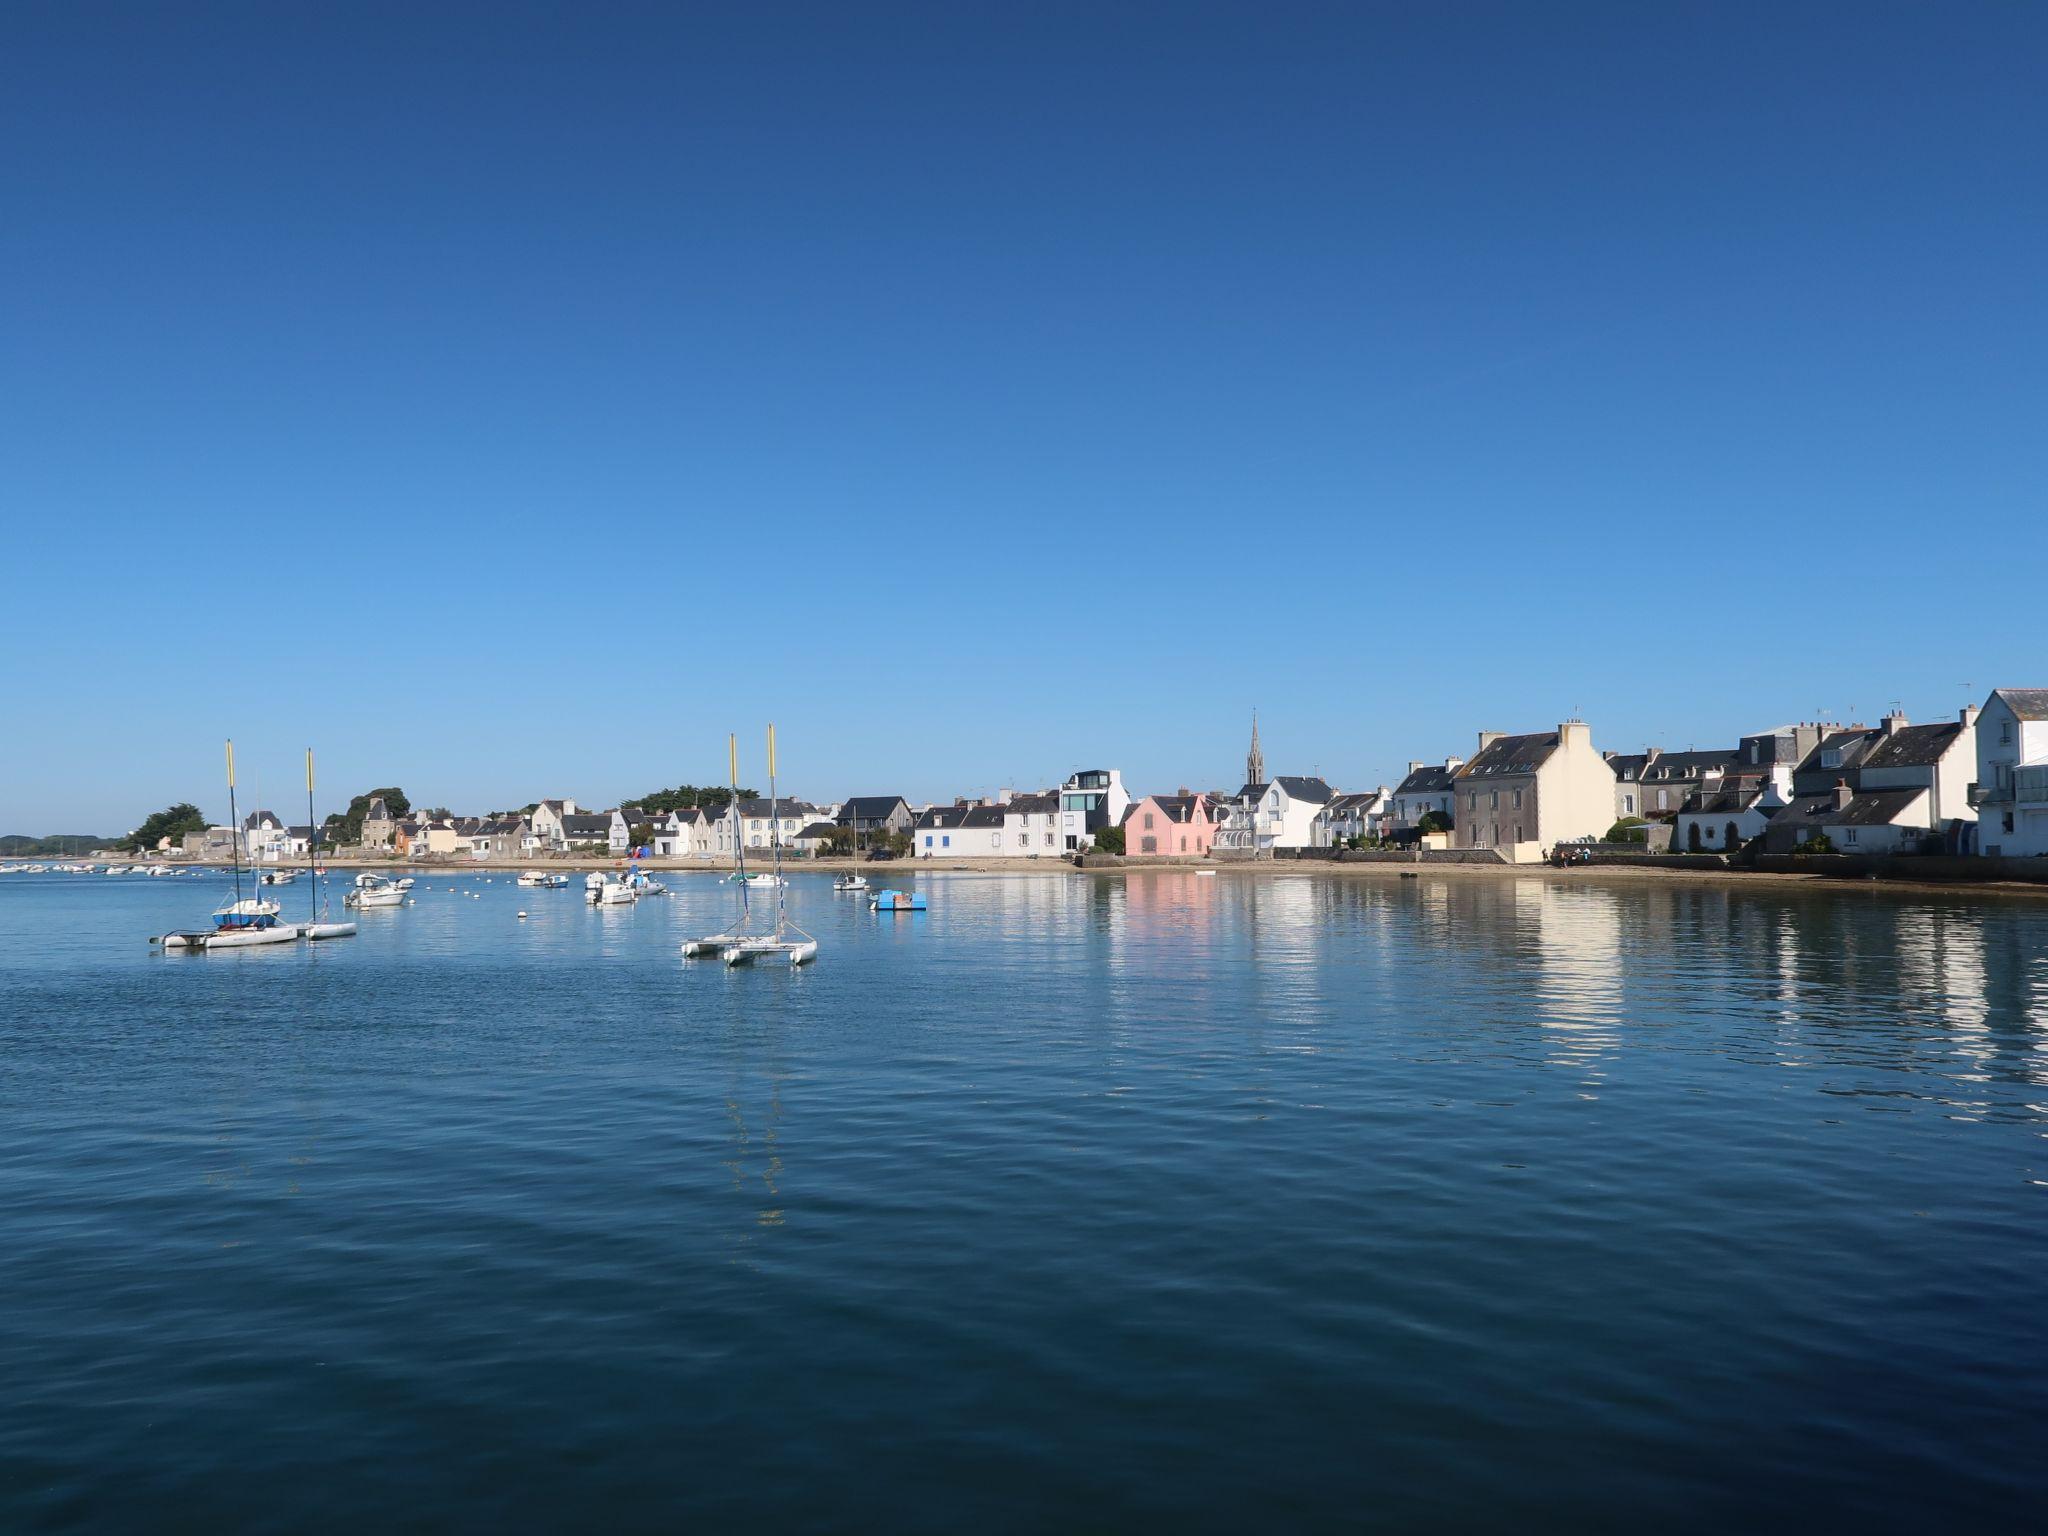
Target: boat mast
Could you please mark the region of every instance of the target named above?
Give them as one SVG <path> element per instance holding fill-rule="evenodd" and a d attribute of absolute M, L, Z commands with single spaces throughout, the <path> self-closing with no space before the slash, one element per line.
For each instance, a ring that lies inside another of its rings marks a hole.
<path fill-rule="evenodd" d="M 308 800 L 308 852 L 309 882 L 312 888 L 309 897 L 309 918 L 317 923 L 319 916 L 318 875 L 314 852 L 318 831 L 314 809 L 314 754 L 309 745 L 306 752 L 306 777 Z"/>
<path fill-rule="evenodd" d="M 740 890 L 744 920 L 750 914 L 738 806 L 737 761 L 736 733 L 729 733 L 729 768 L 730 786 L 729 809 L 736 864 L 736 876 Z"/>
<path fill-rule="evenodd" d="M 226 761 L 228 786 L 230 795 L 231 855 L 233 862 L 236 902 L 238 909 L 242 900 L 239 859 L 239 843 L 241 832 L 236 804 L 234 760 L 232 740 L 228 739 L 226 745 Z"/>
<path fill-rule="evenodd" d="M 783 910 L 783 884 L 780 861 L 779 806 L 776 784 L 776 751 L 775 728 L 772 722 L 767 726 L 768 765 L 771 790 L 771 846 L 775 879 L 778 922 L 778 930 L 781 925 Z"/>

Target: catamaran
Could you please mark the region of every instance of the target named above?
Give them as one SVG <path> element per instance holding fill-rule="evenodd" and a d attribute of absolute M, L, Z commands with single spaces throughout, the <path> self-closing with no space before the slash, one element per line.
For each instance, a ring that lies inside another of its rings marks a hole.
<path fill-rule="evenodd" d="M 736 735 L 728 734 L 730 792 L 728 809 L 735 864 L 734 871 L 725 882 L 739 887 L 740 919 L 730 930 L 684 941 L 681 947 L 682 956 L 689 958 L 718 953 L 737 943 L 760 937 L 752 928 L 752 915 L 748 893 L 750 884 L 745 867 L 739 812 Z"/>
<path fill-rule="evenodd" d="M 310 941 L 350 937 L 357 933 L 357 925 L 353 920 L 333 921 L 321 888 L 321 871 L 316 861 L 316 846 L 320 837 L 319 824 L 315 817 L 314 800 L 315 768 L 313 750 L 308 746 L 306 756 L 306 776 L 308 800 L 308 828 L 307 851 L 310 892 L 311 919 L 303 928 L 303 936 Z"/>
<path fill-rule="evenodd" d="M 213 911 L 214 928 L 207 930 L 182 930 L 151 937 L 151 943 L 165 950 L 208 950 L 296 942 L 300 936 L 299 925 L 279 922 L 279 907 L 274 902 L 242 897 L 238 846 L 232 844 L 235 886 L 233 898 Z M 239 827 L 235 796 L 234 758 L 231 739 L 226 745 L 226 757 L 231 825 Z"/>
<path fill-rule="evenodd" d="M 819 948 L 816 940 L 789 920 L 786 912 L 783 880 L 780 870 L 779 804 L 776 787 L 777 760 L 775 728 L 770 722 L 767 735 L 768 764 L 771 793 L 771 850 L 774 863 L 774 887 L 776 891 L 776 920 L 774 930 L 766 936 L 739 938 L 721 950 L 721 957 L 728 967 L 750 963 L 761 957 L 786 957 L 792 969 L 814 959 Z"/>

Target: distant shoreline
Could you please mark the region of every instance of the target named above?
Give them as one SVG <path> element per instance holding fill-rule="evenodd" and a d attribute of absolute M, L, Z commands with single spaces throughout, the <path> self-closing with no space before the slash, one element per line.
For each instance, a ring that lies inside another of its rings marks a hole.
<path fill-rule="evenodd" d="M 1567 885 L 1697 884 L 1831 890 L 1843 892 L 1968 893 L 2048 899 L 2048 885 L 2027 882 L 1847 877 L 1816 872 L 1686 868 L 1662 869 L 1647 865 L 1555 866 L 1548 864 L 1455 863 L 1418 864 L 1316 860 L 1223 861 L 1161 858 L 1082 868 L 1063 859 L 961 858 L 857 861 L 844 858 L 784 859 L 785 874 L 861 872 L 878 885 L 898 876 L 945 873 L 1122 878 L 1207 871 L 1226 879 L 1332 876 L 1347 879 L 1537 879 Z M 322 869 L 335 872 L 410 872 L 424 875 L 515 874 L 534 869 L 573 875 L 633 868 L 669 876 L 696 875 L 720 880 L 731 873 L 731 863 L 625 858 L 554 858 L 524 861 L 435 861 L 339 858 L 323 862 Z M 165 860 L 169 868 L 232 869 L 226 861 Z M 305 863 L 243 866 L 251 874 L 271 870 L 304 873 Z M 752 856 L 748 864 L 764 870 L 770 860 Z M 105 854 L 90 861 L 110 862 Z"/>

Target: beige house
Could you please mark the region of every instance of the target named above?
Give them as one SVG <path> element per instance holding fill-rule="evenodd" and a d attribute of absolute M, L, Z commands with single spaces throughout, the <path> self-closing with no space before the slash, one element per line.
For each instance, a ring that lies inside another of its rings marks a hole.
<path fill-rule="evenodd" d="M 1456 771 L 1452 781 L 1456 799 L 1453 849 L 1497 849 L 1516 862 L 1540 861 L 1556 843 L 1602 836 L 1615 820 L 1615 769 L 1592 746 L 1589 727 L 1583 721 L 1567 721 L 1551 732 L 1520 735 L 1480 732 L 1478 753 Z"/>

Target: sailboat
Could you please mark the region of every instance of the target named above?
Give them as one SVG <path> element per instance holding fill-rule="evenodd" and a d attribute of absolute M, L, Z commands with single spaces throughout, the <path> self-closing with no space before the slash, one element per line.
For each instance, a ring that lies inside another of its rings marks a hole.
<path fill-rule="evenodd" d="M 234 757 L 231 740 L 226 743 L 226 764 L 230 798 L 231 848 L 234 865 L 234 896 L 211 913 L 215 926 L 210 930 L 182 930 L 151 937 L 151 943 L 165 950 L 203 950 L 248 947 L 297 941 L 301 935 L 299 925 L 280 923 L 278 904 L 258 898 L 243 898 L 239 856 L 241 832 L 235 798 Z"/>
<path fill-rule="evenodd" d="M 869 887 L 869 881 L 857 869 L 836 875 L 832 886 L 835 892 L 865 892 Z M 850 809 L 849 820 L 852 837 L 852 855 L 857 864 L 860 856 L 858 810 Z"/>
<path fill-rule="evenodd" d="M 308 746 L 306 754 L 306 776 L 308 800 L 308 829 L 307 846 L 308 870 L 311 887 L 311 919 L 303 929 L 303 936 L 310 941 L 355 936 L 358 925 L 352 920 L 332 922 L 321 896 L 320 873 L 314 854 L 319 837 L 319 824 L 315 818 L 314 801 L 315 768 L 313 750 Z"/>
<path fill-rule="evenodd" d="M 735 862 L 734 872 L 726 880 L 739 888 L 740 918 L 736 926 L 727 932 L 709 935 L 685 941 L 681 946 L 682 956 L 690 958 L 721 952 L 730 945 L 755 937 L 750 928 L 751 916 L 739 814 L 736 734 L 729 734 L 729 772 L 731 791 L 728 808 Z"/>
<path fill-rule="evenodd" d="M 775 728 L 770 722 L 767 737 L 768 762 L 771 793 L 771 847 L 774 866 L 776 897 L 776 923 L 772 933 L 764 937 L 740 939 L 721 950 L 721 957 L 728 967 L 749 963 L 764 956 L 786 956 L 792 969 L 814 960 L 818 949 L 817 940 L 788 920 L 785 903 L 785 889 L 780 866 L 779 806 L 776 787 L 777 763 Z"/>

